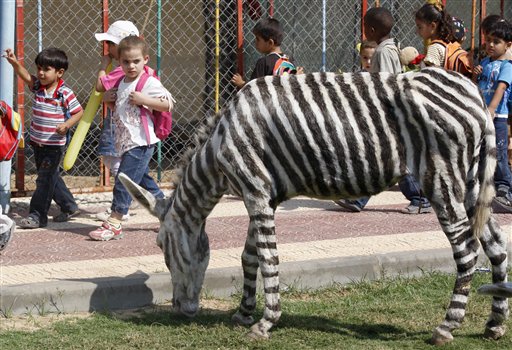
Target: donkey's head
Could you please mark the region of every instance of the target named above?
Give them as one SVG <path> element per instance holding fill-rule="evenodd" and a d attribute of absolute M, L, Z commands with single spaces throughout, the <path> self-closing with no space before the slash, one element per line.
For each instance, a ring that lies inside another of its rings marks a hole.
<path fill-rule="evenodd" d="M 160 228 L 157 238 L 157 244 L 163 251 L 166 264 L 171 274 L 173 289 L 173 304 L 176 309 L 187 316 L 194 316 L 199 309 L 199 297 L 209 259 L 209 241 L 204 229 L 204 222 L 198 224 L 196 220 L 188 213 L 184 211 L 183 207 L 175 208 L 175 201 L 176 191 L 174 191 L 168 199 L 157 199 L 150 193 L 133 182 L 125 174 L 120 173 L 119 178 L 132 197 L 140 203 L 160 220 Z"/>

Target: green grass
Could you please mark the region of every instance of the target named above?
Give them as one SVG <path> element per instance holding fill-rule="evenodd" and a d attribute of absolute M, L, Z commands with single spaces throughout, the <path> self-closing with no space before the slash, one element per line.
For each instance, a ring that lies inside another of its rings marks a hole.
<path fill-rule="evenodd" d="M 0 332 L 0 349 L 211 349 L 407 349 L 433 349 L 428 343 L 432 331 L 444 317 L 454 280 L 453 276 L 435 273 L 430 273 L 418 278 L 389 278 L 375 282 L 359 282 L 346 286 L 336 286 L 316 291 L 300 291 L 294 288 L 281 295 L 283 314 L 278 326 L 273 329 L 271 339 L 267 341 L 252 341 L 245 336 L 248 328 L 232 325 L 230 318 L 236 309 L 238 298 L 218 302 L 225 307 L 204 308 L 195 319 L 188 319 L 160 308 L 150 308 L 128 318 L 115 314 L 96 314 L 86 319 L 67 319 L 31 332 L 24 331 L 6 330 Z M 455 341 L 442 349 L 512 349 L 512 337 L 509 332 L 499 342 L 482 339 L 484 325 L 490 311 L 490 297 L 478 295 L 473 290 L 463 326 L 454 333 Z M 490 274 L 477 274 L 473 284 L 475 288 L 490 281 Z M 262 299 L 260 298 L 256 317 L 260 319 L 262 310 Z M 208 305 L 215 305 L 215 300 L 207 299 Z"/>

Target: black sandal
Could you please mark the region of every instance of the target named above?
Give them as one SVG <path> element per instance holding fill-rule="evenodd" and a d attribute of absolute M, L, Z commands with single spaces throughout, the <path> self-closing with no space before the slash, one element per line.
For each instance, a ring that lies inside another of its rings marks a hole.
<path fill-rule="evenodd" d="M 73 217 L 77 216 L 80 214 L 80 210 L 76 209 L 78 210 L 76 210 L 72 212 L 62 212 L 53 218 L 53 221 L 56 222 L 66 222 Z"/>
<path fill-rule="evenodd" d="M 25 229 L 31 229 L 38 228 L 40 227 L 40 223 L 38 219 L 32 216 L 28 216 L 28 217 L 22 219 L 19 224 L 20 228 Z"/>

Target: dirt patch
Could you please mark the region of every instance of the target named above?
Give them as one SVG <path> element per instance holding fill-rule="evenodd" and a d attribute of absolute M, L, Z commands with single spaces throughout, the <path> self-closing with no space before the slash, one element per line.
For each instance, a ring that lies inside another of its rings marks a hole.
<path fill-rule="evenodd" d="M 62 314 L 34 315 L 6 317 L 0 317 L 0 331 L 15 331 L 34 332 L 41 329 L 45 329 L 51 327 L 54 323 L 63 321 L 72 322 L 92 317 L 93 313 L 85 313 Z M 163 312 L 174 312 L 170 303 L 168 304 L 160 304 L 137 309 L 119 310 L 111 313 L 113 316 L 122 320 L 127 320 L 140 317 L 148 313 Z M 208 313 L 225 312 L 231 310 L 235 304 L 229 300 L 211 299 L 201 300 L 201 304 L 202 312 Z"/>
<path fill-rule="evenodd" d="M 56 322 L 65 321 L 71 322 L 91 317 L 92 313 L 74 313 L 72 314 L 51 314 L 43 316 L 36 315 L 24 316 L 15 316 L 7 318 L 0 318 L 0 331 L 18 331 L 33 332 L 38 330 L 48 328 Z"/>

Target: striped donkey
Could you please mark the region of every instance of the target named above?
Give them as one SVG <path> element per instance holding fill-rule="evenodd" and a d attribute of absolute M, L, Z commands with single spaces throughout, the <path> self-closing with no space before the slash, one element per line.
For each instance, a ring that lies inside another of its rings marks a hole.
<path fill-rule="evenodd" d="M 452 340 L 452 331 L 462 323 L 480 244 L 492 265 L 493 282 L 506 282 L 506 242 L 496 221 L 491 217 L 490 204 L 494 196 L 493 175 L 496 163 L 494 129 L 482 97 L 474 83 L 456 73 L 432 68 L 400 75 L 362 73 L 348 74 L 318 73 L 281 77 L 266 77 L 252 81 L 243 88 L 221 113 L 211 120 L 211 125 L 197 141 L 197 147 L 186 157 L 176 189 L 168 199 L 159 201 L 121 175 L 122 181 L 134 198 L 146 206 L 162 223 L 156 242 L 161 248 L 172 277 L 174 308 L 191 317 L 199 310 L 199 296 L 209 259 L 209 244 L 205 229 L 206 218 L 223 195 L 230 192 L 242 197 L 250 217 L 250 222 L 242 258 L 244 281 L 242 301 L 232 320 L 245 325 L 252 325 L 256 301 L 256 284 L 258 267 L 263 278 L 265 305 L 263 317 L 250 328 L 249 336 L 267 339 L 271 327 L 281 318 L 278 263 L 274 215 L 278 203 L 298 195 L 327 199 L 354 198 L 376 194 L 394 184 L 405 174 L 412 173 L 419 181 L 452 247 L 457 270 L 457 277 L 445 319 L 434 331 L 432 343 L 442 344 Z M 504 322 L 508 316 L 507 298 L 494 297 L 485 333 L 496 340 L 505 333 Z"/>

